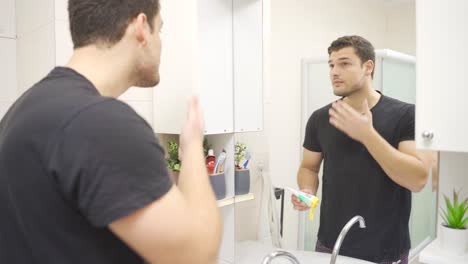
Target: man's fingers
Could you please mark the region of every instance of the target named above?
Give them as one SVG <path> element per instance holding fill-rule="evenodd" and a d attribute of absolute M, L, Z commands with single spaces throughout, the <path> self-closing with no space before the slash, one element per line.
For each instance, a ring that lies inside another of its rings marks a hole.
<path fill-rule="evenodd" d="M 191 127 L 197 130 L 197 133 L 199 130 L 202 131 L 204 130 L 204 120 L 203 113 L 199 99 L 197 96 L 192 96 L 189 101 L 189 104 L 187 116 L 189 127 Z"/>
<path fill-rule="evenodd" d="M 343 131 L 344 127 L 343 123 L 335 118 L 331 117 L 329 121 L 330 123 L 331 124 L 338 129 L 342 131 Z"/>
<path fill-rule="evenodd" d="M 183 153 L 183 148 L 182 150 L 181 146 L 179 146 L 178 151 L 178 156 L 180 161 L 182 161 Z"/>
<path fill-rule="evenodd" d="M 300 202 L 297 197 L 298 196 L 292 195 L 291 194 L 291 199 L 293 203 L 299 203 Z"/>
<path fill-rule="evenodd" d="M 344 120 L 343 119 L 342 115 L 335 110 L 334 108 L 330 108 L 329 113 L 330 117 L 340 121 Z"/>
<path fill-rule="evenodd" d="M 332 105 L 331 109 L 332 109 L 338 114 L 344 114 L 343 111 L 344 113 L 344 109 L 340 106 L 340 102 L 334 102 Z"/>
<path fill-rule="evenodd" d="M 341 101 L 339 101 L 338 104 L 339 107 L 343 109 L 343 111 L 352 112 L 354 109 L 345 102 Z"/>
<path fill-rule="evenodd" d="M 196 96 L 192 96 L 190 99 L 191 110 L 195 110 L 194 111 L 198 110 L 199 106 L 199 98 Z"/>
<path fill-rule="evenodd" d="M 333 106 L 334 110 L 338 112 L 338 113 L 342 115 L 346 115 L 350 113 L 349 109 L 346 107 L 347 105 L 346 103 L 341 101 L 338 101 L 333 104 Z"/>
<path fill-rule="evenodd" d="M 298 199 L 296 195 L 291 195 L 291 199 L 293 204 L 293 208 L 296 210 L 303 211 L 310 209 L 307 205 Z"/>

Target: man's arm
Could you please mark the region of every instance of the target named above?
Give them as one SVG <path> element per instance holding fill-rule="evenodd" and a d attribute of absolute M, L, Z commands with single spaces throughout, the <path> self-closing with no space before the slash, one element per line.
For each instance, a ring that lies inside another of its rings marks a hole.
<path fill-rule="evenodd" d="M 432 171 L 432 192 L 437 191 L 438 187 L 439 169 L 439 152 L 437 151 L 430 151 L 430 154 L 429 154 L 432 167 L 431 169 Z"/>
<path fill-rule="evenodd" d="M 297 180 L 299 188 L 302 191 L 316 195 L 318 188 L 319 184 L 319 180 L 318 176 L 320 169 L 321 163 L 323 158 L 322 153 L 318 152 L 314 152 L 304 149 L 303 154 L 303 159 L 299 168 L 297 176 Z M 295 209 L 303 211 L 310 208 L 302 202 L 294 195 L 292 195 L 292 202 Z"/>
<path fill-rule="evenodd" d="M 216 263 L 217 256 L 221 239 L 221 222 L 215 197 L 211 187 L 204 162 L 202 147 L 202 136 L 203 126 L 202 115 L 198 105 L 198 101 L 193 101 L 190 107 L 188 121 L 181 136 L 182 156 L 183 164 L 179 180 L 179 186 L 173 188 L 160 199 L 137 211 L 110 224 L 109 228 L 128 245 L 150 263 L 165 264 L 180 264 L 184 263 L 207 264 Z"/>
<path fill-rule="evenodd" d="M 415 145 L 415 141 L 403 141 L 399 143 L 398 149 L 396 149 L 387 142 L 374 128 L 372 124 L 372 115 L 366 100 L 363 104 L 363 114 L 359 113 L 350 106 L 344 102 L 338 101 L 333 104 L 330 110 L 330 123 L 337 128 L 347 134 L 347 135 L 363 144 L 389 177 L 396 183 L 414 192 L 418 192 L 423 188 L 427 181 L 428 171 L 431 166 L 431 160 L 429 152 L 425 151 L 416 151 Z"/>
<path fill-rule="evenodd" d="M 406 141 L 400 142 L 397 150 L 392 146 L 374 130 L 372 131 L 363 143 L 373 157 L 378 163 L 389 177 L 396 183 L 403 187 L 404 187 L 413 192 L 418 192 L 422 190 L 427 181 L 429 169 L 431 168 L 431 162 L 430 153 L 427 151 L 417 151 L 416 148 L 415 141 Z"/>

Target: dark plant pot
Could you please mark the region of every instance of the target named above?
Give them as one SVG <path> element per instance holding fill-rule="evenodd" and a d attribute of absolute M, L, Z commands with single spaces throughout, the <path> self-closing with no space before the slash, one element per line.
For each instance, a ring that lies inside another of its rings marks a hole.
<path fill-rule="evenodd" d="M 248 194 L 250 191 L 250 170 L 246 169 L 241 169 L 243 170 L 235 170 L 235 195 L 241 195 Z"/>
<path fill-rule="evenodd" d="M 219 173 L 221 174 L 214 174 L 209 176 L 210 182 L 213 190 L 216 196 L 217 201 L 218 200 L 221 200 L 225 198 L 226 196 L 226 185 L 225 174 L 223 173 Z"/>

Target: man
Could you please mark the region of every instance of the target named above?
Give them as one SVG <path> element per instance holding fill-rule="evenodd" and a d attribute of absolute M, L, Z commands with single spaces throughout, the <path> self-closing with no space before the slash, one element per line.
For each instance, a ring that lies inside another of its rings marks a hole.
<path fill-rule="evenodd" d="M 343 98 L 314 112 L 307 123 L 302 162 L 298 172 L 298 185 L 301 190 L 315 195 L 319 185 L 318 175 L 322 160 L 324 160 L 320 225 L 316 250 L 323 252 L 331 252 L 341 229 L 355 215 L 362 215 L 366 222 L 366 229 L 359 229 L 357 225 L 348 233 L 341 247 L 340 254 L 379 263 L 407 263 L 410 241 L 408 225 L 411 207 L 411 192 L 419 192 L 425 185 L 430 165 L 430 157 L 425 153 L 416 151 L 414 137 L 415 110 L 414 105 L 402 102 L 384 95 L 374 89 L 372 83 L 375 61 L 375 53 L 372 44 L 361 36 L 345 36 L 334 41 L 328 49 L 330 74 L 334 94 Z M 293 196 L 291 201 L 297 210 L 309 210 L 306 205 Z"/>
<path fill-rule="evenodd" d="M 180 139 L 183 163 L 178 187 L 174 186 L 168 175 L 163 150 L 149 125 L 127 105 L 115 99 L 131 86 L 151 87 L 158 84 L 161 43 L 159 33 L 162 25 L 159 0 L 134 0 L 128 1 L 106 0 L 70 0 L 68 4 L 70 26 L 75 52 L 66 67 L 58 67 L 18 99 L 0 123 L 0 208 L 1 212 L 0 263 L 101 263 L 204 263 L 215 263 L 220 242 L 221 222 L 215 198 L 210 186 L 204 162 L 202 147 L 203 135 L 203 120 L 197 99 L 193 99 L 189 108 L 188 118 Z"/>

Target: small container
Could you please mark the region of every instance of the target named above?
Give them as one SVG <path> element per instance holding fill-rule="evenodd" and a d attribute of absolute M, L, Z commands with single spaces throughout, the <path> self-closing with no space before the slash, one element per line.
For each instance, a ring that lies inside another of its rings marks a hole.
<path fill-rule="evenodd" d="M 213 174 L 214 172 L 216 161 L 216 156 L 215 158 L 213 149 L 209 149 L 208 154 L 206 158 L 206 165 L 208 172 L 208 174 Z"/>
<path fill-rule="evenodd" d="M 250 170 L 248 169 L 243 169 L 239 170 L 235 170 L 235 195 L 241 195 L 248 194 L 250 191 Z"/>
<path fill-rule="evenodd" d="M 225 174 L 223 173 L 218 173 L 220 174 L 215 174 L 209 175 L 210 182 L 213 190 L 216 196 L 217 201 L 218 200 L 221 200 L 225 198 L 226 196 L 226 185 Z"/>

